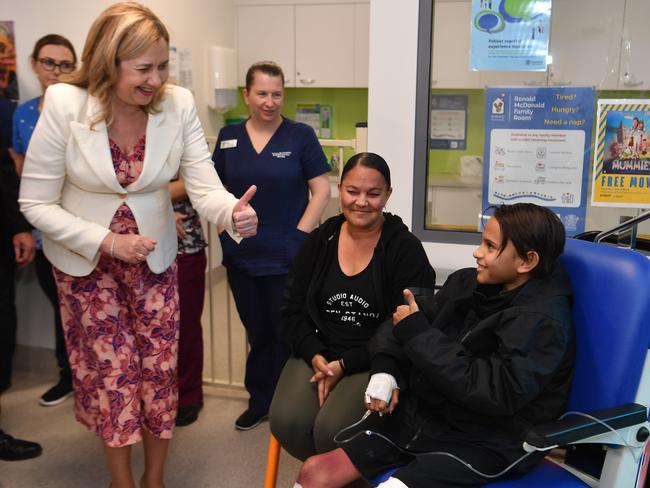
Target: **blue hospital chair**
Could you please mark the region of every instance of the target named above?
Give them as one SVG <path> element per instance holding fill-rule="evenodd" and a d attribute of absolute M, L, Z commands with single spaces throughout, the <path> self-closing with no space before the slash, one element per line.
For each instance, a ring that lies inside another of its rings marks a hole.
<path fill-rule="evenodd" d="M 581 443 L 600 443 L 608 446 L 600 480 L 564 467 L 546 459 L 526 475 L 518 479 L 490 483 L 484 486 L 492 488 L 574 488 L 592 486 L 607 488 L 642 488 L 646 477 L 642 473 L 649 428 L 647 408 L 650 401 L 650 360 L 647 355 L 650 344 L 650 261 L 638 252 L 572 239 L 568 239 L 561 259 L 570 277 L 574 291 L 573 317 L 575 322 L 577 346 L 575 372 L 567 410 L 590 413 L 615 427 L 622 438 L 604 428 L 598 423 L 582 417 L 573 416 L 535 430 L 525 440 L 538 447 L 562 446 Z M 376 484 L 388 477 L 391 473 L 386 473 Z"/>

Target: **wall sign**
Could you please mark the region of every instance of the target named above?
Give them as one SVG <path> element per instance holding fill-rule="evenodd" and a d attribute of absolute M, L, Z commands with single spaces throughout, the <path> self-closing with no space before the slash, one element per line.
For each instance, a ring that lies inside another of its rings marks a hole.
<path fill-rule="evenodd" d="M 454 149 L 465 150 L 467 146 L 466 134 L 468 99 L 467 95 L 431 95 L 430 140 L 430 149 Z"/>
<path fill-rule="evenodd" d="M 551 0 L 472 0 L 470 70 L 507 70 L 546 71 L 547 62 L 551 8 Z"/>
<path fill-rule="evenodd" d="M 598 101 L 597 136 L 596 152 L 594 156 L 592 195 L 592 205 L 599 206 L 650 208 L 650 100 L 644 99 L 623 100 L 603 99 Z"/>
<path fill-rule="evenodd" d="M 593 116 L 594 88 L 487 88 L 486 93 L 486 133 L 484 153 L 484 172 L 483 207 L 507 203 L 528 202 L 549 207 L 559 215 L 565 226 L 568 236 L 584 231 L 588 174 Z"/>

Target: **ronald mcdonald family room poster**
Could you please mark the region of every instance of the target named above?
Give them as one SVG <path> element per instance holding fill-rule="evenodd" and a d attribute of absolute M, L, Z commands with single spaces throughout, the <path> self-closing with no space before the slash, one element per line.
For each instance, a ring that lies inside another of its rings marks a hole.
<path fill-rule="evenodd" d="M 650 208 L 650 100 L 622 99 L 600 99 L 598 103 L 596 135 L 596 148 L 594 158 L 592 189 L 592 205 L 598 206 Z"/>

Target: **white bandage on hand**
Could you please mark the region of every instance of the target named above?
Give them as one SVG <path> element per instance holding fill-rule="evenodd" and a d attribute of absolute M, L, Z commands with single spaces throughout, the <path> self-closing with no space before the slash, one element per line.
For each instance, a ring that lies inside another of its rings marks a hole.
<path fill-rule="evenodd" d="M 391 374 L 385 373 L 374 373 L 371 377 L 366 390 L 364 398 L 366 403 L 369 404 L 373 398 L 385 401 L 386 403 L 390 403 L 393 390 L 398 388 L 397 382 Z"/>

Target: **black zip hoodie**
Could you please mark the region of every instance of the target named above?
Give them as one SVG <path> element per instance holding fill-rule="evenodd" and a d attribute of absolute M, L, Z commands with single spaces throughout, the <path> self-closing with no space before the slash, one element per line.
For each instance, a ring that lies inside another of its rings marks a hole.
<path fill-rule="evenodd" d="M 571 382 L 575 353 L 574 332 L 571 314 L 571 286 L 568 278 L 559 261 L 548 276 L 531 279 L 521 287 L 499 295 L 499 287 L 476 284 L 476 269 L 464 269 L 452 274 L 435 298 L 420 307 L 421 311 L 408 316 L 395 326 L 383 323 L 369 344 L 373 357 L 372 372 L 387 372 L 400 375 L 394 368 L 399 362 L 402 370 L 400 405 L 393 415 L 404 415 L 409 418 L 433 415 L 462 432 L 490 438 L 510 439 L 516 443 L 521 441 L 530 426 L 554 420 L 564 411 Z M 404 363 L 410 366 L 405 372 Z"/>
<path fill-rule="evenodd" d="M 329 268 L 337 260 L 336 249 L 341 226 L 346 219 L 341 215 L 329 219 L 309 235 L 294 259 L 290 271 L 281 310 L 285 337 L 295 357 L 302 357 L 310 366 L 313 355 L 321 353 L 330 361 L 341 357 L 344 361 L 346 374 L 369 370 L 370 360 L 366 345 L 351 345 L 349 349 L 330 348 L 330 343 L 338 343 L 337 331 L 322 321 L 316 303 L 316 296 L 322 285 Z M 385 219 L 380 237 L 371 262 L 374 289 L 378 300 L 382 307 L 382 320 L 389 317 L 396 307 L 403 302 L 403 288 L 414 287 L 433 289 L 435 284 L 435 273 L 420 242 L 407 228 L 399 217 L 385 212 Z M 368 339 L 374 331 L 370 329 Z"/>

